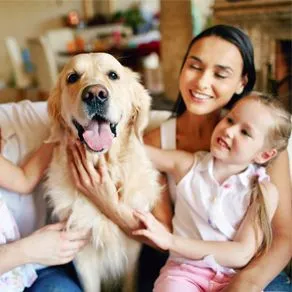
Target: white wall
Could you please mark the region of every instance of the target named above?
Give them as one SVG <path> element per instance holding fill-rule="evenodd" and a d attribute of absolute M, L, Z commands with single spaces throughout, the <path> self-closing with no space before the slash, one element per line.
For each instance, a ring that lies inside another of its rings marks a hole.
<path fill-rule="evenodd" d="M 22 46 L 25 46 L 26 38 L 34 37 L 43 34 L 46 30 L 60 27 L 63 25 L 62 21 L 62 17 L 67 14 L 71 10 L 78 10 L 81 16 L 83 12 L 82 7 L 82 0 L 0 0 L 0 79 L 7 81 L 11 76 L 11 72 L 10 65 L 4 43 L 4 38 L 7 36 L 15 36 Z"/>

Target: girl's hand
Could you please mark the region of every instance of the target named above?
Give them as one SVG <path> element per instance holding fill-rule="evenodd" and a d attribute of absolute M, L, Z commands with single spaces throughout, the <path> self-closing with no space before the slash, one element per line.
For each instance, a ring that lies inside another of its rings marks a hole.
<path fill-rule="evenodd" d="M 156 246 L 164 250 L 168 250 L 171 244 L 172 240 L 172 234 L 166 229 L 164 225 L 157 220 L 150 212 L 143 212 L 136 210 L 133 213 L 134 217 L 135 217 L 141 221 L 145 227 L 145 229 L 141 229 L 133 231 L 133 235 L 137 235 L 146 237 L 147 238 L 153 242 Z"/>
<path fill-rule="evenodd" d="M 73 181 L 78 190 L 84 194 L 90 201 L 95 203 L 101 210 L 104 208 L 104 204 L 113 203 L 118 203 L 118 193 L 115 186 L 110 178 L 103 154 L 100 157 L 96 168 L 93 164 L 89 163 L 86 157 L 86 152 L 83 144 L 78 142 L 74 144 L 69 144 L 67 151 L 69 159 L 69 167 Z"/>
<path fill-rule="evenodd" d="M 89 231 L 64 231 L 66 223 L 62 222 L 59 223 L 48 225 L 38 230 L 29 236 L 23 239 L 23 244 L 22 249 L 28 259 L 28 262 L 33 263 L 37 263 L 45 265 L 58 265 L 67 263 L 73 260 L 77 253 L 88 243 L 89 237 Z"/>

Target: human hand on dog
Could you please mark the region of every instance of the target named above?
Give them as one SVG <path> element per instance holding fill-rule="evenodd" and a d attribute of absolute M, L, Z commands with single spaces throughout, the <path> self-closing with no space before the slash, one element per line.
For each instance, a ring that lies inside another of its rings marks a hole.
<path fill-rule="evenodd" d="M 54 224 L 48 225 L 36 231 L 29 236 L 21 240 L 22 244 L 22 249 L 25 254 L 26 262 L 31 263 L 37 263 L 45 265 L 58 265 L 67 263 L 73 260 L 77 253 L 88 243 L 89 237 L 89 232 L 84 230 L 80 231 L 64 231 L 66 224 L 65 222 L 62 222 Z"/>
<path fill-rule="evenodd" d="M 85 146 L 79 142 L 75 142 L 74 144 L 72 143 L 68 146 L 67 150 L 69 161 L 69 167 L 73 181 L 78 190 L 84 194 L 90 201 L 96 202 L 98 207 L 103 208 L 103 203 L 109 204 L 109 202 L 114 203 L 118 203 L 118 199 L 119 199 L 117 190 L 115 186 L 110 178 L 106 165 L 104 157 L 101 155 L 98 162 L 96 166 L 89 162 L 86 156 Z M 106 200 L 102 197 L 106 196 Z"/>
<path fill-rule="evenodd" d="M 168 250 L 172 240 L 172 233 L 160 222 L 149 212 L 143 212 L 138 210 L 134 210 L 133 215 L 141 222 L 144 227 L 133 231 L 133 235 L 146 237 L 146 238 L 151 241 L 147 243 L 153 246 L 153 245 L 163 250 Z"/>
<path fill-rule="evenodd" d="M 73 181 L 77 189 L 85 195 L 100 211 L 123 230 L 128 236 L 132 236 L 132 231 L 139 227 L 139 221 L 134 218 L 131 208 L 120 201 L 118 191 L 111 179 L 103 155 L 100 156 L 97 166 L 95 166 L 88 162 L 84 146 L 79 142 L 77 143 L 69 143 L 67 150 L 69 167 Z"/>

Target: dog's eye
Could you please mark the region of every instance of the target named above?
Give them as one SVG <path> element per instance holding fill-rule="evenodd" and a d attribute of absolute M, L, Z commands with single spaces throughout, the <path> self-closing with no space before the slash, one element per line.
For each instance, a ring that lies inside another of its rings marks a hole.
<path fill-rule="evenodd" d="M 80 75 L 78 73 L 74 72 L 74 73 L 69 74 L 67 78 L 67 82 L 70 84 L 72 84 L 76 82 L 80 79 Z"/>
<path fill-rule="evenodd" d="M 119 79 L 119 77 L 116 72 L 112 71 L 110 71 L 108 72 L 108 76 L 111 80 L 115 80 Z"/>

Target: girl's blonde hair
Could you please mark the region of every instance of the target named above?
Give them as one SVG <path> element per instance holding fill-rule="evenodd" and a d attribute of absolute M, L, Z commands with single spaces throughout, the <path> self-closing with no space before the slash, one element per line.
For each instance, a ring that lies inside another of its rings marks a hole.
<path fill-rule="evenodd" d="M 286 110 L 281 102 L 277 98 L 263 93 L 257 92 L 253 92 L 245 98 L 250 98 L 258 101 L 269 109 L 274 119 L 273 126 L 269 129 L 268 134 L 266 138 L 266 144 L 265 146 L 271 149 L 276 149 L 278 153 L 286 149 L 287 147 L 291 132 L 292 127 L 291 124 L 291 117 L 290 113 Z M 255 206 L 255 214 L 256 218 L 255 222 L 256 236 L 258 242 L 258 236 L 257 231 L 259 227 L 263 233 L 263 238 L 259 246 L 258 251 L 256 255 L 260 254 L 267 251 L 271 245 L 272 241 L 272 230 L 269 216 L 267 211 L 267 207 L 260 186 L 258 179 L 255 179 L 253 183 L 251 205 Z M 275 157 L 266 162 L 264 166 L 270 165 L 272 161 Z"/>

